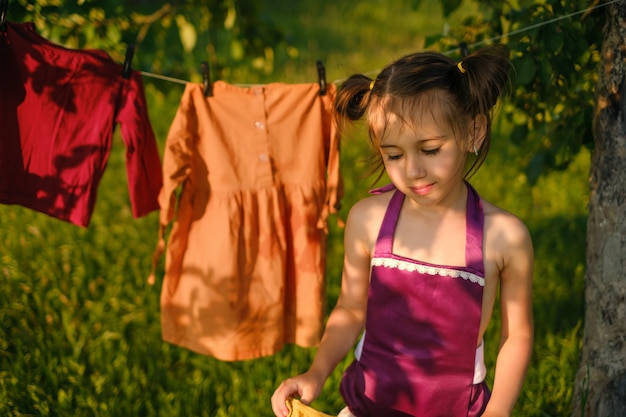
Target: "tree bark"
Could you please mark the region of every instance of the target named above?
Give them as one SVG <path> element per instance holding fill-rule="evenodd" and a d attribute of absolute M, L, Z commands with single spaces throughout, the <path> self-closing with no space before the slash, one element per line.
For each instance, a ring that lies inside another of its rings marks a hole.
<path fill-rule="evenodd" d="M 594 145 L 591 161 L 589 214 L 587 228 L 587 250 L 585 284 L 585 319 L 581 360 L 575 381 L 572 417 L 626 417 L 626 119 L 626 0 L 622 0 L 606 6 L 606 19 L 598 81 L 595 97 L 595 110 L 593 123 Z"/>

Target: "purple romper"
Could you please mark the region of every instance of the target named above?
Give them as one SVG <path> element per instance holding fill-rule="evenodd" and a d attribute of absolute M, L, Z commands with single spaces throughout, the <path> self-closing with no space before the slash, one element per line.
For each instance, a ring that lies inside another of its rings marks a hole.
<path fill-rule="evenodd" d="M 432 265 L 393 254 L 393 237 L 405 195 L 396 189 L 382 223 L 371 264 L 371 273 L 365 331 L 360 358 L 353 361 L 344 374 L 340 388 L 343 397 L 351 412 L 358 417 L 440 417 L 481 416 L 491 395 L 485 382 L 474 384 L 475 355 L 481 316 L 484 281 L 484 267 L 482 251 L 484 214 L 479 196 L 468 183 L 468 197 L 466 215 L 466 267 Z"/>

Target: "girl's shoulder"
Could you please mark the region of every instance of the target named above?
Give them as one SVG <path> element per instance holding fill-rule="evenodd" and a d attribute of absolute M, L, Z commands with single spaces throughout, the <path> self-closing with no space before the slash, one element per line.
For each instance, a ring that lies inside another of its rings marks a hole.
<path fill-rule="evenodd" d="M 499 252 L 502 257 L 506 258 L 519 251 L 528 252 L 532 253 L 532 242 L 529 230 L 525 223 L 518 217 L 512 213 L 481 198 L 485 219 L 484 226 L 484 230 L 486 237 L 486 242 L 489 247 Z"/>
<path fill-rule="evenodd" d="M 377 236 L 391 198 L 394 192 L 389 191 L 384 193 L 374 194 L 357 201 L 350 209 L 346 221 L 345 233 L 350 237 L 361 241 L 370 246 L 375 242 Z"/>
<path fill-rule="evenodd" d="M 383 216 L 396 189 L 380 192 L 374 193 L 356 202 L 350 209 L 350 215 L 355 216 L 362 216 L 364 215 L 369 216 L 376 214 Z"/>
<path fill-rule="evenodd" d="M 488 201 L 481 197 L 485 219 L 485 229 L 492 228 L 500 232 L 527 233 L 528 229 L 522 220 L 512 213 Z"/>

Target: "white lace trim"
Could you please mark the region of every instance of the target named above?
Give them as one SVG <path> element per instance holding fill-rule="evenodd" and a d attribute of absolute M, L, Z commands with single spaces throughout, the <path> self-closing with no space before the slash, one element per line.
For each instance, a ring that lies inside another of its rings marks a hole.
<path fill-rule="evenodd" d="M 417 272 L 425 274 L 456 278 L 461 278 L 478 284 L 484 287 L 485 283 L 483 278 L 470 272 L 457 270 L 448 268 L 429 266 L 414 263 L 396 259 L 384 258 L 372 258 L 371 262 L 371 266 L 382 266 L 388 268 L 394 268 L 411 272 Z"/>

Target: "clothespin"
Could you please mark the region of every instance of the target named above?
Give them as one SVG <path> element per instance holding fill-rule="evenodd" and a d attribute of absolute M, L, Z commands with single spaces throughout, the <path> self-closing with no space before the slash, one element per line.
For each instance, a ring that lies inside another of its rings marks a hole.
<path fill-rule="evenodd" d="M 8 0 L 0 0 L 0 32 L 6 32 L 6 28 L 8 9 Z"/>
<path fill-rule="evenodd" d="M 204 97 L 208 97 L 212 96 L 212 87 L 210 77 L 210 72 L 208 64 L 206 61 L 202 61 L 201 63 L 202 69 L 203 87 Z"/>
<path fill-rule="evenodd" d="M 128 45 L 127 49 L 126 50 L 125 60 L 123 66 L 123 75 L 122 73 L 123 78 L 128 79 L 130 78 L 132 65 L 131 67 L 134 54 L 134 45 Z"/>
<path fill-rule="evenodd" d="M 323 97 L 326 93 L 326 81 L 325 68 L 323 64 L 319 59 L 317 62 L 317 66 L 318 76 L 320 88 L 319 95 Z"/>

